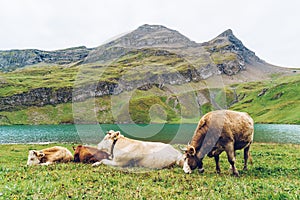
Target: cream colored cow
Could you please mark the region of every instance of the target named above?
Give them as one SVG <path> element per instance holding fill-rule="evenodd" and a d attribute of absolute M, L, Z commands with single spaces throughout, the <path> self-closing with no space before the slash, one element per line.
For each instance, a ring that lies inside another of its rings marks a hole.
<path fill-rule="evenodd" d="M 93 166 L 97 166 L 103 164 L 112 166 L 127 167 L 143 167 L 156 169 L 160 169 L 169 167 L 175 164 L 183 166 L 182 153 L 175 149 L 169 144 L 166 144 L 158 142 L 148 142 L 135 140 L 127 138 L 122 135 L 117 131 L 110 130 L 104 138 L 98 145 L 98 149 L 110 152 L 110 159 L 104 159 L 100 161 L 93 164 Z"/>
<path fill-rule="evenodd" d="M 49 165 L 55 163 L 62 162 L 64 163 L 69 162 L 73 160 L 73 156 L 72 154 L 67 148 L 58 146 L 53 146 L 55 147 L 52 147 L 37 151 L 38 150 L 30 150 L 29 153 L 28 158 L 27 165 Z"/>

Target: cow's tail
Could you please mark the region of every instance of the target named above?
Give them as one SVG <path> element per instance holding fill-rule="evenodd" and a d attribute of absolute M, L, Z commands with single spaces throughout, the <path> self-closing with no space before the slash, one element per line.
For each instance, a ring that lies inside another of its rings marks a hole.
<path fill-rule="evenodd" d="M 248 156 L 249 162 L 252 166 L 253 165 L 253 161 L 250 151 L 249 152 L 249 158 Z"/>

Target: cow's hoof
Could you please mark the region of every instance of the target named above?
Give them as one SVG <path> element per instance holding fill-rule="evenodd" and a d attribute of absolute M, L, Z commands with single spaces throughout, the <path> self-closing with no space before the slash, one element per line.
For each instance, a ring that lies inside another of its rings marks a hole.
<path fill-rule="evenodd" d="M 98 162 L 97 162 L 93 164 L 92 163 L 92 167 L 96 167 L 100 165 L 102 163 Z"/>
<path fill-rule="evenodd" d="M 202 169 L 199 169 L 199 173 L 204 173 L 205 169 L 204 171 L 204 168 L 200 168 Z"/>
<path fill-rule="evenodd" d="M 246 167 L 243 168 L 244 171 L 248 171 L 248 168 Z"/>
<path fill-rule="evenodd" d="M 239 173 L 237 172 L 236 172 L 232 174 L 234 175 L 232 176 L 239 177 Z"/>

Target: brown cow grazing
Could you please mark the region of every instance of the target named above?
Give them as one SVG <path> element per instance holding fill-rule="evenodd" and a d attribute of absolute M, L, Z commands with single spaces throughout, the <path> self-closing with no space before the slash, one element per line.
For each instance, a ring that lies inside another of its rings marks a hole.
<path fill-rule="evenodd" d="M 90 163 L 94 163 L 102 160 L 103 159 L 107 159 L 109 158 L 109 154 L 107 152 L 103 151 L 100 150 L 94 147 L 84 146 L 80 145 L 76 147 L 74 154 L 74 162 Z"/>
<path fill-rule="evenodd" d="M 53 163 L 64 162 L 69 162 L 73 160 L 73 156 L 72 154 L 67 148 L 58 146 L 53 146 L 55 147 L 52 147 L 37 151 L 38 150 L 30 150 L 29 153 L 28 158 L 27 165 L 49 165 Z"/>
<path fill-rule="evenodd" d="M 184 164 L 183 169 L 185 173 L 190 173 L 197 167 L 199 168 L 199 172 L 204 172 L 202 160 L 206 154 L 210 157 L 215 157 L 216 169 L 217 173 L 220 173 L 219 156 L 224 150 L 227 154 L 227 157 L 232 169 L 234 175 L 238 176 L 239 174 L 235 166 L 235 151 L 237 150 L 244 149 L 244 170 L 247 170 L 247 161 L 250 154 L 249 150 L 253 139 L 254 130 L 253 119 L 246 113 L 227 110 L 220 110 L 214 111 L 208 113 L 201 118 L 195 131 L 192 140 L 185 150 L 184 159 Z"/>

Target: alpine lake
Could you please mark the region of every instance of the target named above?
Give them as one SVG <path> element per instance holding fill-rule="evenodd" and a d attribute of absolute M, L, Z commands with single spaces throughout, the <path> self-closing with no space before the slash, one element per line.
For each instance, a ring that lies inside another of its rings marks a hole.
<path fill-rule="evenodd" d="M 0 144 L 15 144 L 38 143 L 71 143 L 96 144 L 100 142 L 108 130 L 119 130 L 124 136 L 135 139 L 147 141 L 155 141 L 174 144 L 187 144 L 192 137 L 197 124 L 98 124 L 96 125 L 22 125 L 0 126 Z M 270 124 L 256 124 L 255 127 L 254 138 L 254 142 L 265 143 L 285 143 L 300 144 L 300 125 Z"/>

